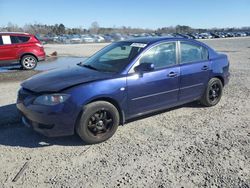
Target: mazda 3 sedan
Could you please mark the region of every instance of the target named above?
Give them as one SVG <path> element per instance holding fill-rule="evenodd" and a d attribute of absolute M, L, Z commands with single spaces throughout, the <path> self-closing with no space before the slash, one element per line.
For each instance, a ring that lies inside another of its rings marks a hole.
<path fill-rule="evenodd" d="M 76 132 L 86 143 L 92 144 L 101 142 L 110 138 L 115 132 L 119 125 L 125 124 L 127 120 L 146 114 L 176 106 L 194 101 L 199 101 L 206 106 L 214 106 L 219 102 L 222 96 L 223 87 L 228 83 L 229 77 L 229 62 L 227 56 L 216 52 L 205 44 L 191 39 L 177 38 L 152 38 L 140 38 L 119 42 L 113 43 L 101 50 L 85 61 L 80 63 L 73 67 L 46 72 L 32 77 L 22 83 L 18 94 L 17 107 L 20 111 L 22 115 L 22 120 L 25 125 L 47 136 L 60 136 L 71 135 Z"/>

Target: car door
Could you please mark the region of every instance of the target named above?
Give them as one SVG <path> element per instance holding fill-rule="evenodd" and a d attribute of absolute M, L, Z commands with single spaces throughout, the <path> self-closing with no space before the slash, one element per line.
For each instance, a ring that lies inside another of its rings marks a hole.
<path fill-rule="evenodd" d="M 2 43 L 2 46 L 0 42 L 0 61 L 3 63 L 1 64 L 5 64 L 5 63 L 14 61 L 18 59 L 17 56 L 17 51 L 18 49 L 15 43 L 16 43 L 15 38 L 14 38 L 9 35 L 4 35 L 0 36 L 2 40 L 1 39 Z"/>
<path fill-rule="evenodd" d="M 190 101 L 198 99 L 201 97 L 204 91 L 206 85 L 208 81 L 211 69 L 211 66 L 208 55 L 208 50 L 204 47 L 198 44 L 190 42 L 182 42 L 182 41 L 177 44 L 180 45 L 180 87 L 179 100 L 184 102 L 185 101 Z"/>
<path fill-rule="evenodd" d="M 170 42 L 157 45 L 144 52 L 131 70 L 127 78 L 128 105 L 128 109 L 130 116 L 134 116 L 158 109 L 166 107 L 172 104 L 177 102 L 178 98 L 179 82 L 180 69 L 177 63 L 176 48 L 176 42 Z M 133 68 L 142 63 L 154 63 L 154 70 L 149 72 L 145 72 L 141 74 L 134 72 Z"/>

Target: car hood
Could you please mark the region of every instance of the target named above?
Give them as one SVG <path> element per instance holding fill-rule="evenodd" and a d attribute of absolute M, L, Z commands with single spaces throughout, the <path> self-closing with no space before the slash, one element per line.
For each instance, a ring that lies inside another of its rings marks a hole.
<path fill-rule="evenodd" d="M 112 73 L 108 73 L 100 72 L 79 66 L 74 66 L 76 67 L 71 67 L 63 69 L 59 69 L 45 72 L 34 76 L 24 81 L 21 85 L 24 88 L 34 92 L 58 92 L 69 87 L 80 84 L 92 82 L 97 80 L 101 80 L 110 78 L 114 75 Z"/>

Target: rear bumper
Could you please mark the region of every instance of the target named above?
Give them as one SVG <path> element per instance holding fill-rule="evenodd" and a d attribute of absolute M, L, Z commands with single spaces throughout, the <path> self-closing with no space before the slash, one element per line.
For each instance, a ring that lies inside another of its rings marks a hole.
<path fill-rule="evenodd" d="M 47 58 L 44 56 L 39 56 L 38 59 L 38 61 L 43 61 Z"/>
<path fill-rule="evenodd" d="M 38 54 L 37 55 L 38 61 L 44 61 L 46 59 L 46 55 L 44 51 Z"/>

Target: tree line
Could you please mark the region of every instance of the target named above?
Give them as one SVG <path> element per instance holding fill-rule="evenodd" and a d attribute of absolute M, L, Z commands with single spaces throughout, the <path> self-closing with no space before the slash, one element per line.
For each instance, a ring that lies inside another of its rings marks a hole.
<path fill-rule="evenodd" d="M 5 32 L 25 32 L 33 34 L 49 35 L 78 34 L 106 34 L 113 33 L 130 34 L 153 33 L 188 33 L 214 31 L 218 32 L 221 31 L 227 32 L 236 31 L 249 31 L 250 27 L 234 28 L 221 28 L 201 29 L 193 28 L 189 26 L 183 25 L 172 26 L 159 28 L 155 30 L 151 29 L 137 28 L 128 27 L 124 26 L 118 28 L 114 27 L 103 27 L 99 26 L 98 22 L 93 22 L 89 28 L 88 29 L 81 27 L 71 28 L 65 27 L 65 25 L 61 23 L 59 24 L 50 25 L 44 24 L 26 24 L 22 27 L 19 26 L 10 22 L 6 26 L 2 27 L 0 27 L 0 31 Z"/>

